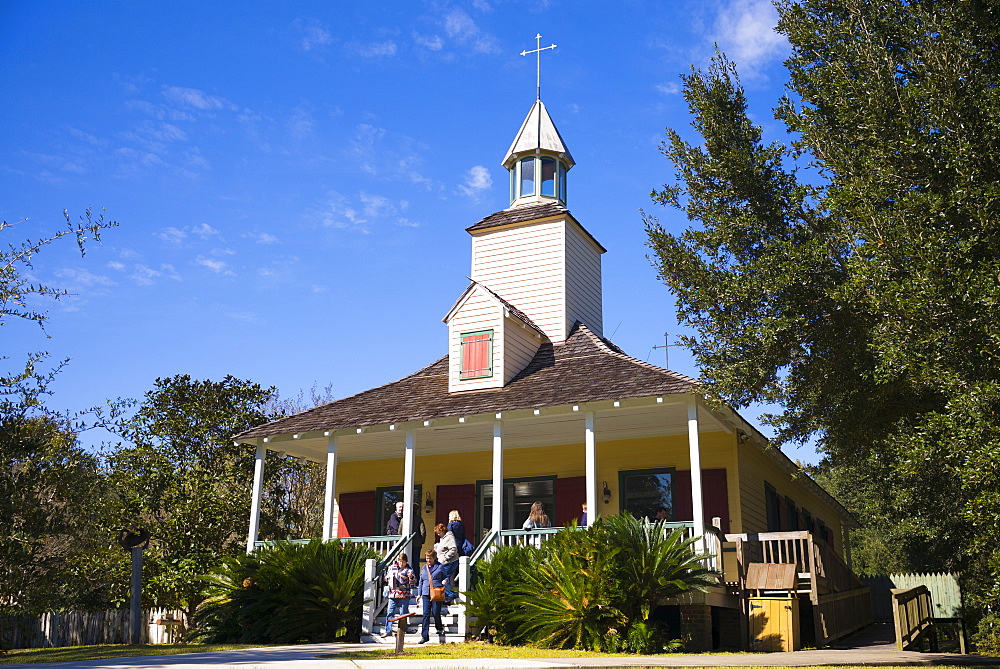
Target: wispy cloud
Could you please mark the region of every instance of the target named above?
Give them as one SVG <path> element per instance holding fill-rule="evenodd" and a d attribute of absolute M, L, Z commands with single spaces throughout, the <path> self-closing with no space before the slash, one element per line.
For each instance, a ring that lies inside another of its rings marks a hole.
<path fill-rule="evenodd" d="M 181 243 L 191 235 L 193 235 L 205 240 L 219 236 L 221 232 L 206 223 L 201 223 L 200 225 L 181 228 L 170 226 L 154 233 L 154 236 L 164 241 L 177 244 Z"/>
<path fill-rule="evenodd" d="M 203 223 L 195 227 L 191 228 L 191 233 L 197 235 L 203 239 L 207 239 L 211 237 L 215 237 L 220 234 L 218 230 L 206 223 Z"/>
<path fill-rule="evenodd" d="M 390 136 L 386 129 L 362 123 L 349 144 L 349 152 L 358 162 L 359 169 L 374 176 L 393 179 L 402 179 L 414 184 L 421 185 L 429 190 L 434 184 L 423 168 L 423 154 L 424 147 L 407 136 Z"/>
<path fill-rule="evenodd" d="M 304 139 L 312 135 L 316 124 L 314 118 L 306 109 L 299 106 L 288 120 L 286 124 L 292 136 L 296 139 Z"/>
<path fill-rule="evenodd" d="M 774 30 L 778 19 L 777 11 L 769 0 L 731 0 L 721 5 L 713 29 L 712 39 L 736 62 L 741 74 L 748 77 L 761 76 L 761 71 L 772 61 L 776 61 L 786 53 L 789 47 L 786 38 Z"/>
<path fill-rule="evenodd" d="M 269 233 L 263 232 L 245 232 L 242 236 L 253 240 L 257 243 L 267 245 L 280 243 L 279 238 Z"/>
<path fill-rule="evenodd" d="M 194 261 L 195 264 L 206 268 L 216 274 L 224 276 L 235 276 L 235 274 L 229 267 L 228 263 L 222 260 L 214 258 L 210 258 L 203 256 L 197 256 Z"/>
<path fill-rule="evenodd" d="M 492 187 L 492 180 L 489 171 L 486 167 L 479 165 L 471 167 L 468 173 L 465 182 L 459 186 L 459 190 L 467 196 L 476 198 L 488 190 Z"/>
<path fill-rule="evenodd" d="M 154 236 L 164 241 L 175 243 L 179 243 L 186 239 L 187 235 L 185 231 L 175 227 L 171 226 L 155 233 Z"/>
<path fill-rule="evenodd" d="M 304 51 L 309 52 L 320 50 L 332 43 L 333 39 L 331 32 L 327 29 L 323 23 L 313 19 L 298 19 L 293 22 L 293 27 L 299 31 L 300 35 L 298 43 L 299 48 Z"/>
<path fill-rule="evenodd" d="M 115 285 L 115 281 L 109 277 L 96 274 L 84 269 L 63 268 L 56 272 L 56 276 L 63 280 L 63 283 L 69 287 L 70 292 L 75 292 L 75 289 L 84 288 L 91 288 L 99 286 L 108 286 Z"/>
<path fill-rule="evenodd" d="M 677 83 L 668 83 L 664 84 L 658 84 L 655 86 L 656 90 L 663 94 L 670 95 L 675 95 L 681 92 L 681 86 Z"/>
<path fill-rule="evenodd" d="M 391 40 L 385 40 L 385 41 L 369 43 L 353 42 L 348 46 L 357 54 L 365 58 L 381 58 L 394 56 L 397 51 L 397 46 L 395 42 Z"/>
<path fill-rule="evenodd" d="M 414 43 L 431 51 L 441 51 L 444 45 L 443 39 L 438 35 L 427 36 L 416 33 L 413 33 L 413 39 Z"/>
<path fill-rule="evenodd" d="M 470 47 L 474 50 L 481 53 L 499 53 L 500 49 L 496 38 L 481 29 L 475 21 L 465 12 L 459 9 L 453 9 L 444 16 L 444 28 L 447 35 L 459 43 Z"/>
<path fill-rule="evenodd" d="M 331 193 L 326 202 L 311 212 L 309 216 L 317 218 L 322 225 L 329 227 L 354 230 L 367 234 L 373 232 L 374 228 L 381 224 L 408 227 L 419 227 L 420 224 L 402 215 L 409 207 L 409 202 L 403 200 L 393 201 L 386 197 L 361 191 L 355 198 L 350 199 L 338 193 Z"/>
<path fill-rule="evenodd" d="M 162 88 L 162 95 L 168 102 L 204 111 L 216 110 L 226 108 L 234 108 L 232 104 L 221 97 L 210 95 L 198 89 L 165 85 Z"/>
<path fill-rule="evenodd" d="M 224 316 L 242 323 L 258 325 L 266 323 L 266 321 L 261 318 L 256 314 L 248 312 L 227 312 Z"/>

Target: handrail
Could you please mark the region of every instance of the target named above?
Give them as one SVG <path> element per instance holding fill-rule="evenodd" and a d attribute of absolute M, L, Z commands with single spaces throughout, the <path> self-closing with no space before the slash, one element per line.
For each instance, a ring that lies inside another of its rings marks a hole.
<path fill-rule="evenodd" d="M 378 564 L 378 573 L 383 575 L 386 568 L 400 555 L 416 536 L 417 532 L 413 532 L 406 537 L 400 536 L 394 547 L 386 553 L 382 560 Z"/>
<path fill-rule="evenodd" d="M 470 566 L 474 566 L 477 561 L 483 558 L 497 539 L 499 535 L 499 531 L 492 528 L 473 552 L 469 559 Z"/>

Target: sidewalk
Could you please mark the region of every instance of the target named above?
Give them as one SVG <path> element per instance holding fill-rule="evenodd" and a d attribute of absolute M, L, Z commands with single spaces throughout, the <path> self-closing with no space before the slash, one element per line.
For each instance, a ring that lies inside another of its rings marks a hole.
<path fill-rule="evenodd" d="M 138 657 L 65 663 L 6 665 L 10 667 L 44 669 L 78 668 L 83 669 L 206 669 L 212 667 L 228 669 L 426 669 L 540 669 L 562 667 L 774 667 L 864 665 L 923 665 L 1000 666 L 1000 658 L 953 654 L 898 651 L 877 634 L 863 633 L 831 648 L 784 653 L 693 655 L 667 655 L 644 657 L 549 658 L 535 659 L 475 659 L 449 660 L 431 659 L 341 660 L 317 657 L 351 651 L 374 649 L 373 644 L 353 644 L 335 643 L 263 648 L 182 655 Z"/>

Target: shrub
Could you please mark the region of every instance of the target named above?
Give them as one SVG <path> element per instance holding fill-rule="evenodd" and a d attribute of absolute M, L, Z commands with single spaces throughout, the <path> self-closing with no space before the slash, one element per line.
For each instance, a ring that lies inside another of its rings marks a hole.
<path fill-rule="evenodd" d="M 489 561 L 478 566 L 479 582 L 470 594 L 470 614 L 479 620 L 483 636 L 498 642 L 605 651 L 649 653 L 676 649 L 663 626 L 649 617 L 655 602 L 691 589 L 703 591 L 718 580 L 708 571 L 680 532 L 666 532 L 662 523 L 650 523 L 625 514 L 598 519 L 592 526 L 559 532 L 538 548 L 516 546 L 499 549 Z"/>
<path fill-rule="evenodd" d="M 971 636 L 972 643 L 976 651 L 982 655 L 995 656 L 1000 655 L 1000 614 L 996 613 L 989 613 L 980 619 L 975 631 Z"/>
<path fill-rule="evenodd" d="M 372 549 L 358 544 L 345 544 L 335 541 L 325 543 L 317 539 L 305 544 L 281 542 L 248 555 L 232 556 L 207 576 L 206 600 L 196 610 L 194 639 L 209 642 L 269 643 L 326 642 L 337 640 L 355 640 L 359 639 L 365 560 L 379 557 Z"/>

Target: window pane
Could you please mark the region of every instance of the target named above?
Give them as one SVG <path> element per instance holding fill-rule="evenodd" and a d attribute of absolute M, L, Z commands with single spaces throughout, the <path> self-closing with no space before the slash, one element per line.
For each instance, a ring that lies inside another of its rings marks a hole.
<path fill-rule="evenodd" d="M 623 496 L 623 509 L 628 511 L 638 518 L 656 519 L 656 510 L 662 506 L 667 510 L 667 519 L 674 520 L 672 485 L 672 471 L 628 474 L 623 476 L 624 487 Z"/>
<path fill-rule="evenodd" d="M 525 158 L 520 162 L 521 170 L 521 182 L 520 195 L 522 196 L 535 194 L 534 183 L 535 177 L 534 158 Z"/>
<path fill-rule="evenodd" d="M 548 196 L 555 196 L 555 178 L 556 160 L 549 158 L 541 158 L 541 194 Z"/>
<path fill-rule="evenodd" d="M 559 166 L 559 186 L 560 192 L 559 199 L 566 203 L 566 176 L 567 172 L 563 164 L 560 161 Z"/>

